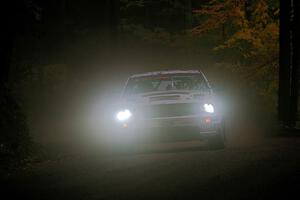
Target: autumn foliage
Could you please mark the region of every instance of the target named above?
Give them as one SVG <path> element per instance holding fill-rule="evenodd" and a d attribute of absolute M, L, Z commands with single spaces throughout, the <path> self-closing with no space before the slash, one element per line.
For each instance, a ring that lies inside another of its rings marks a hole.
<path fill-rule="evenodd" d="M 241 58 L 233 62 L 232 69 L 233 71 L 237 71 L 243 75 L 244 79 L 254 86 L 257 90 L 258 94 L 269 98 L 272 96 L 274 100 L 277 88 L 278 77 L 277 77 L 279 53 L 279 21 L 278 19 L 279 9 L 271 6 L 266 0 L 257 0 L 253 1 L 239 0 L 228 0 L 224 1 L 220 0 L 213 0 L 199 9 L 194 10 L 195 15 L 205 17 L 205 21 L 194 27 L 191 31 L 194 35 L 201 36 L 216 30 L 220 30 L 223 40 L 223 42 L 217 45 L 214 50 L 236 50 Z"/>

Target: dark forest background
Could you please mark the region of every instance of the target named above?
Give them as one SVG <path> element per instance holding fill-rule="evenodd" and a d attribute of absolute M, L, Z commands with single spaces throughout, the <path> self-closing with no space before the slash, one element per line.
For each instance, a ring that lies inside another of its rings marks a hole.
<path fill-rule="evenodd" d="M 260 125 L 272 124 L 277 118 L 277 102 L 279 55 L 279 0 L 273 0 L 226 1 L 218 0 L 93 0 L 86 1 L 56 0 L 14 0 L 8 1 L 8 6 L 2 7 L 1 22 L 5 31 L 1 31 L 1 60 L 2 64 L 1 105 L 4 130 L 1 135 L 1 153 L 21 154 L 28 151 L 27 141 L 33 141 L 39 144 L 60 143 L 64 146 L 66 142 L 95 130 L 92 124 L 105 121 L 111 103 L 116 100 L 127 77 L 133 73 L 169 69 L 198 69 L 204 71 L 214 85 L 223 87 L 222 97 L 228 109 L 228 115 L 240 122 L 247 116 L 246 124 L 253 120 Z M 105 114 L 99 116 L 99 111 Z"/>

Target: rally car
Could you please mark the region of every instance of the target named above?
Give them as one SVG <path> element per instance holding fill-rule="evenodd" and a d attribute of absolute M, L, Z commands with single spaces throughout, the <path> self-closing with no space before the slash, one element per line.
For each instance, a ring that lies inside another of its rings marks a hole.
<path fill-rule="evenodd" d="M 166 71 L 160 71 L 131 75 L 127 81 L 121 96 L 121 102 L 115 114 L 116 125 L 121 135 L 132 140 L 139 138 L 148 138 L 160 129 L 160 135 L 166 134 L 166 129 L 175 130 L 167 133 L 172 136 L 172 132 L 177 132 L 177 135 L 186 136 L 192 129 L 194 139 L 203 139 L 207 140 L 210 147 L 215 148 L 224 148 L 225 132 L 224 117 L 219 108 L 216 102 L 213 90 L 203 72 L 196 70 L 171 70 Z"/>

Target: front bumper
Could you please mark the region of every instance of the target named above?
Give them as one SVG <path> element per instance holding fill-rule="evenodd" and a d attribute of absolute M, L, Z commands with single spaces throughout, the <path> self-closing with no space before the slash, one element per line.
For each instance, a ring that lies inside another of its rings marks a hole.
<path fill-rule="evenodd" d="M 167 135 L 167 132 L 169 132 L 172 138 L 176 133 L 183 136 L 192 135 L 201 138 L 208 137 L 212 135 L 217 134 L 222 126 L 222 117 L 218 115 L 214 114 L 202 114 L 200 115 L 195 115 L 172 117 L 153 118 L 147 119 L 132 119 L 128 122 L 126 122 L 119 124 L 119 132 L 123 134 L 135 136 L 147 135 L 147 136 L 151 135 L 155 135 L 157 133 Z M 145 132 L 147 134 L 141 134 Z"/>

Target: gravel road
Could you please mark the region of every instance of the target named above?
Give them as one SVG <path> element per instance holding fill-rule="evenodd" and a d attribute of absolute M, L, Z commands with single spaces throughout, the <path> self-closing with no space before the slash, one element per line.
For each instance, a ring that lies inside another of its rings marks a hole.
<path fill-rule="evenodd" d="M 2 181 L 1 192 L 2 199 L 112 199 L 224 199 L 264 199 L 275 198 L 290 199 L 300 191 L 300 137 L 268 137 L 247 145 L 243 144 L 229 145 L 226 149 L 210 151 L 206 149 L 205 144 L 196 141 L 161 144 L 144 145 L 143 149 L 139 152 L 134 154 L 110 155 L 90 154 L 76 155 L 57 160 L 51 160 L 36 164 L 21 172 L 10 176 Z"/>

